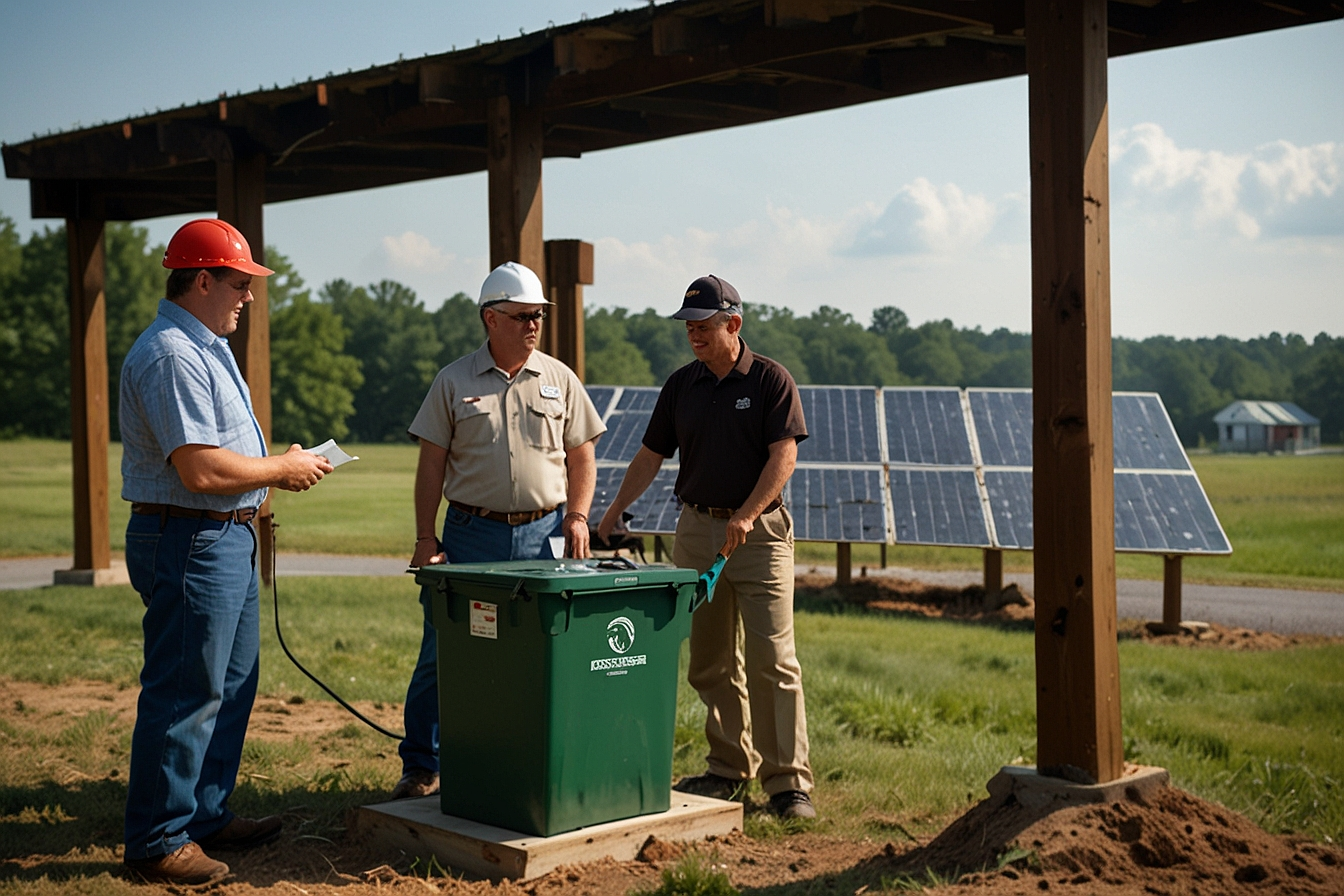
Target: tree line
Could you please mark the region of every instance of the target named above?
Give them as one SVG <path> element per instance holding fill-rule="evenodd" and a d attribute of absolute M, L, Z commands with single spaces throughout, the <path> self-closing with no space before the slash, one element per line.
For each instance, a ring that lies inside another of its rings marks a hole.
<path fill-rule="evenodd" d="M 270 279 L 273 433 L 277 441 L 313 444 L 330 437 L 368 442 L 400 440 L 438 369 L 482 344 L 484 336 L 474 299 L 460 292 L 431 312 L 409 287 L 391 280 L 360 286 L 341 279 L 329 281 L 314 294 L 283 254 L 268 245 L 267 264 L 278 272 Z M 988 333 L 940 319 L 916 325 L 897 307 L 878 308 L 866 326 L 841 309 L 825 306 L 803 317 L 786 308 L 747 304 L 743 334 L 753 350 L 782 362 L 801 384 L 1026 387 L 1031 386 L 1031 335 L 1000 328 Z M 1190 447 L 1217 440 L 1212 415 L 1233 399 L 1291 400 L 1322 419 L 1322 439 L 1344 441 L 1344 337 L 1271 334 L 1253 339 L 1157 337 L 1113 340 L 1113 381 L 1115 390 L 1160 392 L 1182 440 Z M 12 220 L 0 213 L 0 437 L 70 437 L 67 269 L 64 227 L 46 228 L 21 241 Z M 692 358 L 681 323 L 652 310 L 590 309 L 585 322 L 587 381 L 615 385 L 656 385 Z M 150 246 L 145 228 L 110 222 L 106 229 L 107 337 L 113 435 L 117 433 L 116 400 L 121 362 L 137 335 L 153 320 L 165 279 L 161 246 Z"/>

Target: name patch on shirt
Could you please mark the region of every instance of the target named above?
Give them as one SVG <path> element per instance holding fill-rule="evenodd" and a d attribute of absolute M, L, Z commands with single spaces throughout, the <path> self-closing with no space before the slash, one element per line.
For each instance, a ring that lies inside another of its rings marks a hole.
<path fill-rule="evenodd" d="M 751 404 L 751 399 L 748 397 L 742 397 L 737 400 L 735 404 L 736 409 L 742 410 L 750 408 Z"/>
<path fill-rule="evenodd" d="M 554 385 L 543 385 L 540 386 L 540 392 L 543 398 L 558 399 L 561 397 L 561 391 L 559 387 Z"/>

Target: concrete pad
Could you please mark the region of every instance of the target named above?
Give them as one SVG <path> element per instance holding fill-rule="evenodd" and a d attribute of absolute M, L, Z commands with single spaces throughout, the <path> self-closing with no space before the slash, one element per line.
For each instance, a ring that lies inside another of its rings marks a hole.
<path fill-rule="evenodd" d="M 743 804 L 673 791 L 669 811 L 595 825 L 548 837 L 524 834 L 443 814 L 438 795 L 359 807 L 355 821 L 355 832 L 368 835 L 376 844 L 405 851 L 409 855 L 427 859 L 431 854 L 444 866 L 483 878 L 524 880 L 542 876 L 560 865 L 591 862 L 604 858 L 626 861 L 634 859 L 650 836 L 667 841 L 692 841 L 743 829 Z"/>
<path fill-rule="evenodd" d="M 1097 784 L 1077 783 L 1063 778 L 1039 774 L 1034 766 L 1005 766 L 985 785 L 991 797 L 1002 801 L 1011 795 L 1025 808 L 1036 809 L 1051 805 L 1056 809 L 1077 805 L 1116 802 L 1136 796 L 1141 798 L 1170 785 L 1170 776 L 1166 769 L 1157 767 L 1126 764 L 1123 774 L 1118 780 Z"/>
<path fill-rule="evenodd" d="M 54 569 L 52 584 L 57 585 L 102 586 L 131 584 L 124 560 L 112 559 L 108 569 Z"/>

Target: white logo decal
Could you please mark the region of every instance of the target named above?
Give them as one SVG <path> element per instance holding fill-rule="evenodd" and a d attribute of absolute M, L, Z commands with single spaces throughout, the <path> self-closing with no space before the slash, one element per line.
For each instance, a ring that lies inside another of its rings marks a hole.
<path fill-rule="evenodd" d="M 633 645 L 635 638 L 635 632 L 633 623 L 629 618 L 622 616 L 614 619 L 607 625 L 608 641 L 609 646 L 614 653 L 625 654 Z"/>
<path fill-rule="evenodd" d="M 554 385 L 541 385 L 540 390 L 542 396 L 546 398 L 557 399 L 561 397 L 561 391 L 559 387 Z"/>
<path fill-rule="evenodd" d="M 736 401 L 735 408 L 741 410 L 750 408 L 751 404 L 751 399 L 748 397 L 743 397 Z"/>

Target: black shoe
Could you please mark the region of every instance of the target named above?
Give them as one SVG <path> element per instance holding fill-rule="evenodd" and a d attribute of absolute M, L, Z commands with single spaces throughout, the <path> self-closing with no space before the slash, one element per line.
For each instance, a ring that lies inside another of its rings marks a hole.
<path fill-rule="evenodd" d="M 750 782 L 742 779 L 732 779 L 709 772 L 700 775 L 684 777 L 674 785 L 673 790 L 680 792 L 726 800 L 741 801 L 744 797 Z"/>
<path fill-rule="evenodd" d="M 815 818 L 817 814 L 808 794 L 802 791 L 788 790 L 770 796 L 770 805 L 773 812 L 782 819 L 809 818 Z"/>

